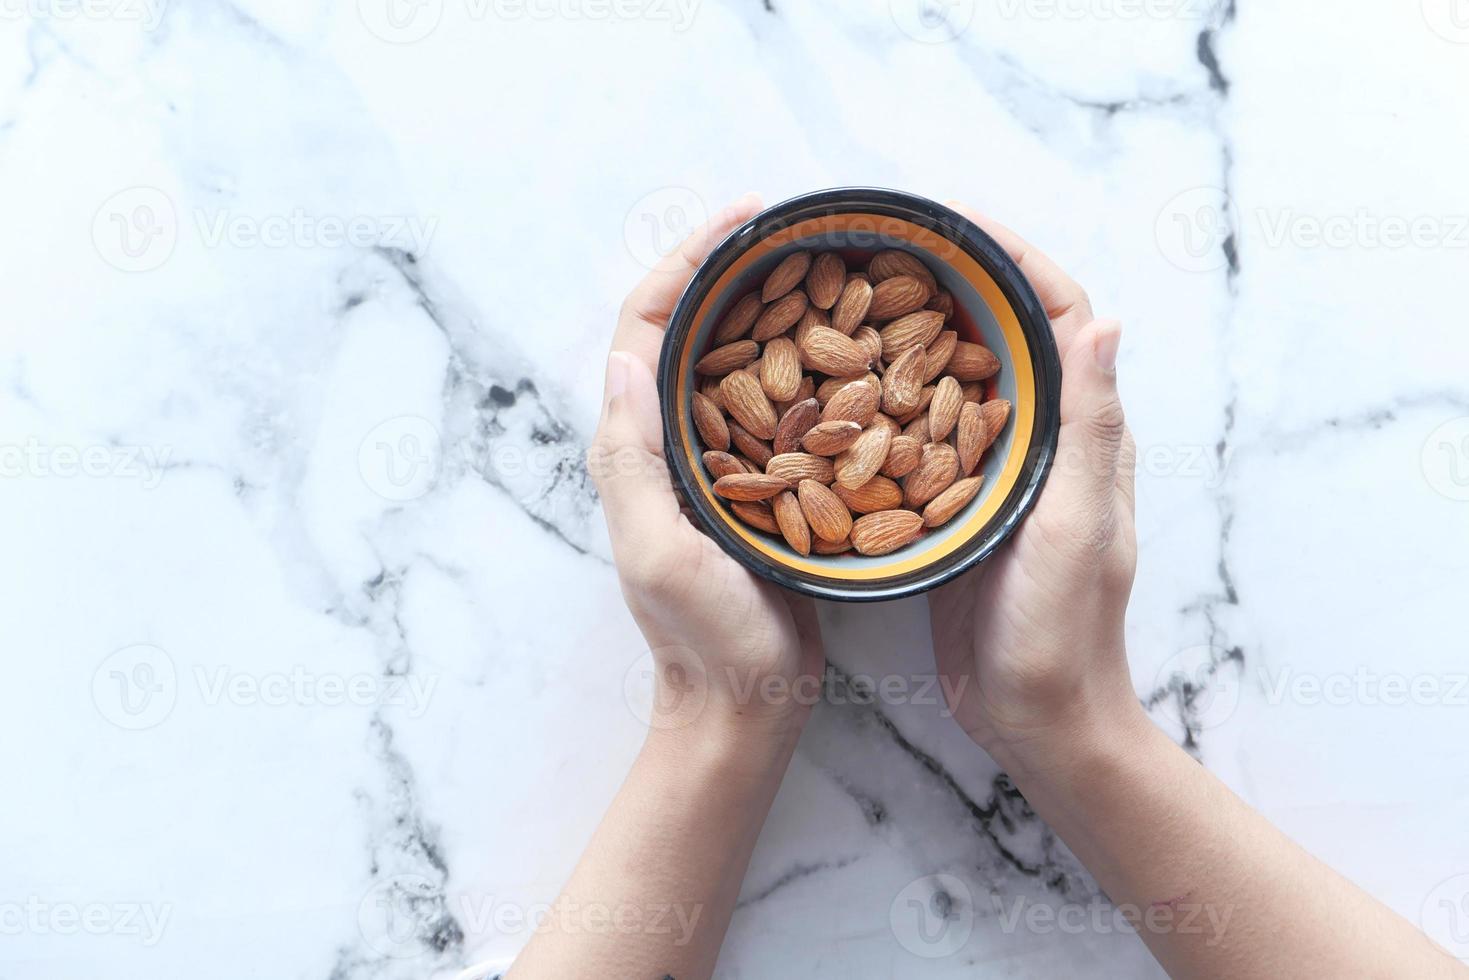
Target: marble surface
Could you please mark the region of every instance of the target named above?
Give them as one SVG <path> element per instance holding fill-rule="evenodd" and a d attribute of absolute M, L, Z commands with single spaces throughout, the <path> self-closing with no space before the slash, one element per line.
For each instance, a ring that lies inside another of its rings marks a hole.
<path fill-rule="evenodd" d="M 0 977 L 438 978 L 515 952 L 566 874 L 640 743 L 644 646 L 620 602 L 597 502 L 582 470 L 611 322 L 625 289 L 703 213 L 753 187 L 773 200 L 826 185 L 878 184 L 975 202 L 1050 250 L 1126 328 L 1120 369 L 1140 456 L 1140 572 L 1128 626 L 1135 685 L 1159 723 L 1294 838 L 1469 957 L 1469 689 L 1463 589 L 1469 577 L 1469 353 L 1461 291 L 1469 253 L 1462 94 L 1469 77 L 1469 22 L 1451 0 L 1383 4 L 1177 0 L 838 1 L 834 0 L 359 0 L 34 0 L 0 10 L 0 158 L 6 327 L 0 334 L 0 596 L 8 637 L 0 748 L 12 795 L 0 816 Z M 882 607 L 825 607 L 833 678 L 764 830 L 720 964 L 720 977 L 1157 976 L 1144 946 L 1109 917 L 1091 880 L 927 695 L 863 698 L 864 677 L 922 677 L 932 665 L 920 599 Z"/>

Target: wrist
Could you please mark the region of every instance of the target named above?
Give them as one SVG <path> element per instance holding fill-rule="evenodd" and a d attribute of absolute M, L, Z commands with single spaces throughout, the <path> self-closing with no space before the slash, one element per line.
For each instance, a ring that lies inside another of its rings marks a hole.
<path fill-rule="evenodd" d="M 990 753 L 1020 787 L 1038 783 L 1075 784 L 1085 774 L 1105 769 L 1121 760 L 1136 757 L 1153 738 L 1162 736 L 1141 707 L 1129 685 L 1126 691 L 1106 696 L 1083 697 L 1044 727 L 1024 732 L 1012 732 Z"/>
<path fill-rule="evenodd" d="M 677 726 L 653 726 L 644 744 L 644 753 L 676 767 L 681 771 L 737 777 L 761 778 L 773 775 L 777 780 L 788 765 L 804 725 L 804 714 L 748 717 L 724 704 L 708 705 L 694 717 Z"/>
<path fill-rule="evenodd" d="M 754 649 L 699 651 L 678 644 L 664 644 L 655 648 L 654 695 L 650 727 L 657 731 L 683 733 L 688 739 L 708 746 L 732 740 L 795 741 L 823 692 L 821 670 L 805 671 L 790 665 L 799 654 L 765 653 Z"/>

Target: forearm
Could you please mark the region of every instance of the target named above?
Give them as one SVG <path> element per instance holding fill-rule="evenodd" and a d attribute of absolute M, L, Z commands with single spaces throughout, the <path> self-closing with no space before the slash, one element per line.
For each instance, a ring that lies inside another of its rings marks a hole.
<path fill-rule="evenodd" d="M 549 918 L 510 970 L 510 980 L 604 978 L 697 980 L 711 975 L 755 842 L 792 753 L 797 729 L 752 731 L 702 716 L 697 722 L 677 731 L 652 731 L 626 780 L 557 901 Z"/>
<path fill-rule="evenodd" d="M 1140 709 L 1131 706 L 1103 725 L 1089 722 L 1058 736 L 1053 744 L 1028 746 L 1026 759 L 1010 760 L 1013 777 L 1031 803 L 1093 873 L 1113 904 L 1126 913 L 1164 968 L 1174 977 L 1272 978 L 1282 976 L 1435 976 L 1455 974 L 1461 968 L 1412 926 L 1297 846 L 1152 725 Z"/>

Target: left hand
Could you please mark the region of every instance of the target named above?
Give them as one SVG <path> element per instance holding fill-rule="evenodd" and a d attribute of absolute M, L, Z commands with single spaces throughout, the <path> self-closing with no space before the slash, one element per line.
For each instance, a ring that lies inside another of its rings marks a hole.
<path fill-rule="evenodd" d="M 688 712 L 745 728 L 753 725 L 785 734 L 798 731 L 819 691 L 824 655 L 813 603 L 753 576 L 681 514 L 664 457 L 659 399 L 654 376 L 665 329 L 677 299 L 699 265 L 717 243 L 761 208 L 759 198 L 752 193 L 722 211 L 672 252 L 632 291 L 621 309 L 608 363 L 602 416 L 588 463 L 601 496 L 624 597 L 652 651 L 658 672 L 656 712 L 665 712 L 662 724 L 678 728 L 693 721 Z"/>

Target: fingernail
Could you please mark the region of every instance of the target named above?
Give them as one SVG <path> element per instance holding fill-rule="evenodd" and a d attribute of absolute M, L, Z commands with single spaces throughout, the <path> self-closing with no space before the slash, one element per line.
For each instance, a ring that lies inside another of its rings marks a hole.
<path fill-rule="evenodd" d="M 1121 336 L 1121 324 L 1114 322 L 1101 325 L 1098 330 L 1094 343 L 1094 355 L 1098 366 L 1103 372 L 1111 374 L 1115 372 Z"/>

